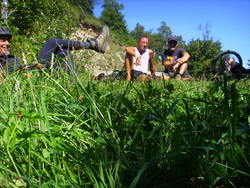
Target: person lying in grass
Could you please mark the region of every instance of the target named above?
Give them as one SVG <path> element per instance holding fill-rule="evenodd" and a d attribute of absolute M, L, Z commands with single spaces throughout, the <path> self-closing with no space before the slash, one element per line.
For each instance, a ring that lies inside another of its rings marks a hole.
<path fill-rule="evenodd" d="M 54 54 L 54 62 L 55 60 L 54 66 L 58 66 L 58 64 L 62 62 L 67 65 L 65 66 L 68 72 L 71 70 L 75 70 L 73 61 L 72 56 L 70 52 L 71 50 L 90 49 L 100 52 L 105 53 L 107 45 L 107 41 L 109 37 L 109 30 L 107 26 L 103 26 L 99 34 L 94 38 L 87 38 L 86 42 L 77 41 L 63 40 L 64 39 L 51 38 L 47 40 L 40 51 L 38 59 L 41 66 L 42 67 L 50 68 L 51 62 L 52 54 Z M 22 68 L 22 66 L 19 62 L 18 56 L 10 55 L 11 45 L 12 33 L 6 28 L 0 26 L 0 70 L 12 72 L 16 69 Z M 70 57 L 72 59 L 69 61 L 62 61 L 61 62 L 62 58 Z"/>
<path fill-rule="evenodd" d="M 10 54 L 11 43 L 12 33 L 7 29 L 3 27 L 0 27 L 0 71 L 2 68 L 2 70 L 6 67 L 7 67 L 9 72 L 13 72 L 14 70 L 22 67 L 18 60 L 17 56 L 11 55 Z"/>
<path fill-rule="evenodd" d="M 239 79 L 244 77 L 250 74 L 250 69 L 245 69 L 242 65 L 237 62 L 232 58 L 227 56 L 224 56 L 222 60 L 224 64 L 225 65 L 219 65 L 218 69 L 215 75 L 216 76 L 222 75 L 224 70 L 227 75 L 233 74 L 231 75 L 237 76 L 235 77 Z M 223 66 L 225 67 L 222 67 Z"/>

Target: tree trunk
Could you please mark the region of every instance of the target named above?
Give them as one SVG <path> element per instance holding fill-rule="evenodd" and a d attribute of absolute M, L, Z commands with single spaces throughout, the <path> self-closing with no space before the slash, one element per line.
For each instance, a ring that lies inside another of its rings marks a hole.
<path fill-rule="evenodd" d="M 7 0 L 2 0 L 1 5 L 2 3 L 1 17 L 3 20 L 4 18 L 4 23 L 6 23 L 7 25 L 8 21 L 7 23 L 8 14 L 8 10 L 7 6 L 8 2 Z"/>

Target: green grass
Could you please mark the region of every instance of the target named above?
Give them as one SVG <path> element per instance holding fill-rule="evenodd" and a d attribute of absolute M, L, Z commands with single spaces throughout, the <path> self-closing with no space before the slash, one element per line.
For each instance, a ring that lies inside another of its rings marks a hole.
<path fill-rule="evenodd" d="M 15 187 L 19 186 L 42 187 L 169 187 L 182 187 L 249 186 L 250 167 L 248 162 L 250 153 L 249 141 L 250 97 L 249 93 L 250 87 L 249 80 L 231 81 L 224 80 L 215 82 L 200 80 L 185 82 L 174 80 L 164 81 L 154 80 L 147 83 L 118 81 L 101 81 L 91 80 L 90 76 L 80 71 L 79 79 L 72 83 L 72 78 L 62 71 L 44 72 L 40 77 L 35 70 L 30 72 L 19 72 L 6 76 L 1 82 L 0 99 L 0 187 Z"/>

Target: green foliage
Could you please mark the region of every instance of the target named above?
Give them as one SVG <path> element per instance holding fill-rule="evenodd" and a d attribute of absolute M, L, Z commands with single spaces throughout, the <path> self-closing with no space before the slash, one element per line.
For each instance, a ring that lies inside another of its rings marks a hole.
<path fill-rule="evenodd" d="M 28 186 L 33 187 L 169 187 L 238 187 L 242 186 L 249 187 L 250 165 L 249 125 L 250 115 L 250 86 L 248 80 L 227 82 L 226 77 L 220 82 L 201 81 L 185 82 L 174 80 L 152 80 L 145 84 L 139 82 L 107 81 L 102 82 L 90 79 L 88 72 L 81 72 L 85 62 L 76 63 L 79 79 L 74 74 L 70 76 L 63 71 L 45 71 L 40 75 L 37 70 L 27 71 L 19 71 L 5 77 L 0 83 L 0 187 L 7 187 Z M 66 35 L 68 30 L 72 30 L 71 25 L 60 32 L 56 18 L 51 20 L 51 24 L 47 21 L 37 23 L 30 32 L 28 36 L 18 35 L 19 31 L 16 27 L 12 26 L 14 50 L 19 53 L 22 48 L 25 56 L 19 55 L 29 62 L 36 60 L 35 56 L 41 46 L 41 41 L 45 41 L 49 37 Z M 196 57 L 189 62 L 197 62 L 196 69 L 200 70 L 199 65 L 206 61 L 210 61 L 220 48 L 221 43 L 210 41 L 192 41 L 185 47 L 192 57 Z M 157 34 L 155 41 L 162 39 L 166 40 L 169 27 L 162 23 L 161 34 Z M 115 34 L 122 42 L 126 40 L 133 44 L 134 40 L 127 40 L 126 36 L 111 29 L 111 34 Z M 146 34 L 154 41 L 154 34 L 149 30 Z M 138 31 L 144 31 L 144 27 L 138 24 Z M 203 74 L 203 71 L 196 74 Z"/>
<path fill-rule="evenodd" d="M 13 34 L 12 43 L 11 50 L 12 48 L 12 54 L 17 54 L 19 58 L 23 57 L 22 52 L 24 52 L 26 56 L 27 63 L 33 62 L 37 56 L 41 48 L 43 43 L 49 38 L 64 38 L 72 32 L 72 28 L 77 24 L 79 20 L 84 18 L 83 16 L 79 16 L 76 12 L 77 8 L 65 1 L 59 1 L 57 0 L 52 2 L 47 0 L 43 0 L 39 1 L 35 0 L 27 1 L 19 0 L 9 1 L 9 10 L 10 14 L 8 20 L 10 30 Z M 74 8 L 75 11 L 72 11 L 71 8 Z"/>
<path fill-rule="evenodd" d="M 152 34 L 151 38 L 152 40 L 152 41 L 150 45 L 154 51 L 156 55 L 156 56 L 160 56 L 162 51 L 166 49 L 167 49 L 167 45 L 168 37 L 172 35 L 172 32 L 169 26 L 167 26 L 165 22 L 161 22 L 161 26 L 157 29 L 158 33 Z"/>
<path fill-rule="evenodd" d="M 137 46 L 137 42 L 132 39 L 129 35 L 125 35 L 119 32 L 115 31 L 112 31 L 111 29 L 114 38 L 118 41 L 120 46 Z"/>
<path fill-rule="evenodd" d="M 119 4 L 116 0 L 104 0 L 104 4 L 102 6 L 104 9 L 100 18 L 100 20 L 108 26 L 113 30 L 118 33 L 120 33 L 126 35 L 128 34 L 127 25 L 126 27 L 126 22 L 124 19 L 124 15 L 120 12 L 124 7 L 124 5 L 123 4 Z"/>
<path fill-rule="evenodd" d="M 139 187 L 213 187 L 220 186 L 228 187 L 232 185 L 236 187 L 249 186 L 250 167 L 249 162 L 250 156 L 249 133 L 250 85 L 246 80 L 228 83 L 225 76 L 224 81 L 212 82 L 203 81 L 185 82 L 174 80 L 164 81 L 154 80 L 147 83 L 115 81 L 110 80 L 106 82 L 94 81 L 86 76 L 79 80 L 73 75 L 75 81 L 73 85 L 65 72 L 45 72 L 38 77 L 37 70 L 31 72 L 17 72 L 8 76 L 1 82 L 0 97 L 0 178 L 1 186 L 8 187 L 22 186 L 43 187 Z M 80 65 L 76 64 L 78 70 Z"/>
<path fill-rule="evenodd" d="M 98 0 L 70 0 L 68 1 L 75 5 L 80 6 L 83 10 L 89 14 L 93 14 L 94 5 L 97 4 L 98 4 Z"/>
<path fill-rule="evenodd" d="M 210 76 L 212 73 L 212 64 L 211 64 L 214 59 L 221 51 L 221 44 L 219 41 L 207 40 L 202 40 L 198 39 L 196 40 L 192 39 L 185 47 L 186 51 L 190 54 L 189 65 L 189 72 L 195 77 L 200 77 L 208 75 Z"/>
<path fill-rule="evenodd" d="M 138 23 L 137 22 L 135 29 L 130 32 L 129 34 L 134 40 L 138 42 L 139 38 L 144 35 L 146 35 L 146 34 L 144 26 L 143 26 Z"/>
<path fill-rule="evenodd" d="M 13 0 L 15 1 L 10 1 L 9 6 L 9 11 L 10 13 L 8 21 L 10 25 L 17 28 L 19 34 L 28 34 L 32 33 L 37 26 L 45 25 L 52 22 L 53 24 L 53 20 L 66 19 L 65 15 L 69 14 L 69 11 L 67 11 L 66 5 L 64 1 L 54 0 L 56 1 L 40 0 L 32 0 L 28 1 L 18 0 Z"/>

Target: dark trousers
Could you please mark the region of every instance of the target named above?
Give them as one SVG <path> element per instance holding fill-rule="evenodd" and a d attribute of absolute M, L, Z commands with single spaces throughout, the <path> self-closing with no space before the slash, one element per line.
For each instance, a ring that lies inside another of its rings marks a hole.
<path fill-rule="evenodd" d="M 70 52 L 73 49 L 77 47 L 78 43 L 77 41 L 64 40 L 62 39 L 51 38 L 47 40 L 40 51 L 39 56 L 39 60 L 41 64 L 46 66 L 47 69 L 49 69 L 51 65 L 52 52 L 54 55 L 54 65 L 53 67 L 61 66 L 61 62 L 62 63 L 65 65 L 67 72 L 70 72 L 70 70 L 74 70 L 75 72 L 75 68 L 72 56 Z"/>
<path fill-rule="evenodd" d="M 236 77 L 236 78 L 241 79 L 239 78 L 244 78 L 246 76 L 250 74 L 250 69 L 246 69 L 239 64 L 237 64 L 237 65 L 233 67 L 231 71 Z"/>

